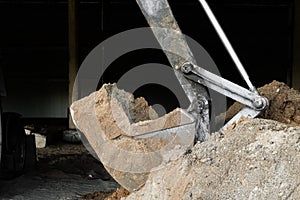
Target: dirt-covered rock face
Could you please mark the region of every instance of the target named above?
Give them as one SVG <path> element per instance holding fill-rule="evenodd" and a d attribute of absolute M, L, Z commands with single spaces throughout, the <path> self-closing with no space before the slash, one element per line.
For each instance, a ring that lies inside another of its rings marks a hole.
<path fill-rule="evenodd" d="M 192 151 L 173 163 L 169 163 L 163 170 L 152 173 L 149 178 L 144 187 L 136 193 L 132 193 L 126 200 L 149 199 L 168 199 L 172 200 L 179 199 L 243 199 L 300 199 L 300 127 L 296 127 L 290 126 L 270 120 L 258 119 L 246 120 L 237 125 L 235 129 L 223 137 L 213 136 L 206 142 L 196 144 Z"/>

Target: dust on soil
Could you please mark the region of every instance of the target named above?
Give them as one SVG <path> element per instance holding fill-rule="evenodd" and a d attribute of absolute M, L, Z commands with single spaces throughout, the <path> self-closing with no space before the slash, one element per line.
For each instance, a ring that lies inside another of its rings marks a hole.
<path fill-rule="evenodd" d="M 55 176 L 56 172 L 60 171 L 62 172 L 57 174 L 61 174 L 63 173 L 70 174 L 74 174 L 83 176 L 83 177 L 92 179 L 95 178 L 99 178 L 103 180 L 110 180 L 111 177 L 104 168 L 102 164 L 90 154 L 84 145 L 80 144 L 70 144 L 66 143 L 64 144 L 60 143 L 62 144 L 47 146 L 49 147 L 37 149 L 38 171 L 43 173 L 42 176 Z"/>
<path fill-rule="evenodd" d="M 36 168 L 32 171 L 28 172 L 23 175 L 12 180 L 0 180 L 0 199 L 31 199 L 42 200 L 47 199 L 51 200 L 62 199 L 79 199 L 84 194 L 99 190 L 108 193 L 112 192 L 119 186 L 106 171 L 101 163 L 89 153 L 83 144 L 77 144 L 59 143 L 59 144 L 48 146 L 45 148 L 37 149 L 37 158 L 38 160 Z"/>

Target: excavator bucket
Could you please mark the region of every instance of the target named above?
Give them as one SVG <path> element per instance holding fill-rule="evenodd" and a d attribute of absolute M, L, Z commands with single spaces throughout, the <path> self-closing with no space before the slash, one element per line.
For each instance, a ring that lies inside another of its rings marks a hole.
<path fill-rule="evenodd" d="M 100 90 L 72 104 L 71 109 L 71 114 L 76 126 L 84 135 L 89 145 L 104 165 L 107 170 L 117 182 L 129 191 L 133 191 L 140 188 L 146 181 L 149 173 L 157 168 L 162 164 L 175 160 L 184 154 L 187 150 L 193 146 L 195 135 L 195 120 L 184 110 L 180 109 L 176 109 L 172 112 L 162 117 L 158 117 L 154 110 L 147 103 L 143 98 L 134 99 L 133 95 L 118 89 L 115 84 L 109 84 L 103 86 Z"/>
<path fill-rule="evenodd" d="M 106 84 L 98 91 L 93 93 L 89 96 L 73 103 L 71 107 L 71 115 L 76 126 L 85 136 L 89 145 L 109 172 L 122 186 L 130 191 L 138 190 L 146 181 L 150 172 L 164 166 L 164 164 L 177 159 L 193 146 L 195 141 L 206 141 L 210 133 L 209 113 L 210 100 L 207 90 L 209 88 L 247 106 L 234 117 L 229 123 L 234 123 L 242 117 L 255 117 L 268 106 L 268 100 L 258 94 L 225 35 L 214 16 L 205 0 L 199 0 L 230 54 L 250 89 L 246 89 L 208 71 L 197 65 L 194 57 L 173 15 L 167 0 L 136 0 L 149 24 L 157 40 L 168 58 L 178 80 L 191 103 L 187 111 L 180 108 L 159 118 L 154 110 L 149 106 L 143 98 L 134 99 L 133 95 L 121 90 L 117 89 L 116 85 Z"/>
<path fill-rule="evenodd" d="M 101 89 L 87 97 L 73 103 L 71 107 L 71 114 L 75 125 L 84 135 L 92 150 L 101 161 L 113 178 L 125 188 L 131 191 L 139 189 L 146 181 L 150 172 L 159 168 L 162 164 L 178 158 L 194 145 L 195 140 L 199 140 L 199 135 L 202 135 L 202 141 L 206 138 L 209 132 L 208 127 L 209 122 L 208 108 L 205 109 L 199 106 L 194 106 L 206 112 L 201 112 L 197 110 L 193 113 L 182 109 L 178 109 L 159 118 L 155 114 L 152 108 L 140 99 L 134 100 L 134 97 L 123 91 L 118 90 L 115 85 L 104 85 Z M 174 69 L 188 61 L 195 63 L 194 58 L 166 0 L 136 0 L 140 7 L 151 27 L 155 37 L 161 45 L 171 64 Z M 192 83 L 174 70 L 177 77 L 180 83 L 184 88 L 190 102 L 202 102 L 206 99 L 202 96 L 207 96 L 205 88 L 199 84 Z M 139 119 L 135 119 L 137 115 Z"/>

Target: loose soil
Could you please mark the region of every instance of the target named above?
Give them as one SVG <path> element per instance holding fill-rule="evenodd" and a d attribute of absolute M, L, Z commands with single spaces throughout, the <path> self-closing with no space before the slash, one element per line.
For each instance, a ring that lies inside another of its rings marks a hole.
<path fill-rule="evenodd" d="M 38 160 L 36 169 L 28 172 L 21 176 L 11 180 L 0 180 L 0 200 L 17 199 L 28 199 L 43 200 L 47 199 L 51 200 L 64 199 L 79 199 L 85 194 L 95 191 L 102 191 L 106 193 L 110 193 L 116 190 L 119 186 L 110 176 L 106 171 L 101 163 L 91 155 L 82 144 L 71 144 L 61 143 L 56 145 L 52 145 L 41 149 L 37 149 L 37 158 Z"/>
<path fill-rule="evenodd" d="M 262 87 L 258 89 L 259 93 L 269 99 L 269 106 L 259 117 L 267 119 L 271 119 L 280 122 L 290 124 L 300 124 L 300 92 L 288 87 L 285 83 L 274 81 L 273 82 Z M 226 119 L 227 121 L 233 117 L 236 113 L 244 107 L 241 103 L 234 103 L 228 110 L 226 114 Z"/>
<path fill-rule="evenodd" d="M 111 193 L 100 192 L 96 192 L 82 196 L 82 200 L 91 200 L 89 199 L 98 200 L 119 200 L 123 197 L 127 197 L 130 193 L 126 189 L 122 188 L 117 188 L 117 190 L 115 192 Z"/>
<path fill-rule="evenodd" d="M 176 161 L 165 166 L 162 170 L 151 173 L 144 187 L 138 191 L 125 198 L 127 200 L 158 199 L 173 200 L 190 199 L 194 200 L 199 199 L 290 199 L 296 200 L 300 198 L 300 127 L 295 127 L 269 120 L 261 119 L 254 119 L 250 120 L 245 120 L 237 125 L 232 131 L 224 136 L 213 135 L 207 142 L 197 143 L 194 148 L 183 157 Z"/>
<path fill-rule="evenodd" d="M 283 83 L 273 81 L 273 82 L 259 89 L 260 94 L 268 98 L 270 102 L 270 106 L 261 115 L 259 119 L 243 119 L 237 125 L 232 127 L 225 135 L 213 134 L 208 141 L 202 143 L 198 143 L 189 151 L 177 160 L 172 162 L 166 163 L 159 170 L 155 170 L 147 176 L 147 182 L 142 188 L 122 199 L 136 200 L 151 199 L 163 199 L 167 200 L 186 199 L 276 199 L 300 199 L 300 93 L 293 89 L 291 89 Z M 226 114 L 227 119 L 231 117 L 240 110 L 243 106 L 236 103 L 230 108 Z M 103 194 L 99 192 L 99 197 Z"/>

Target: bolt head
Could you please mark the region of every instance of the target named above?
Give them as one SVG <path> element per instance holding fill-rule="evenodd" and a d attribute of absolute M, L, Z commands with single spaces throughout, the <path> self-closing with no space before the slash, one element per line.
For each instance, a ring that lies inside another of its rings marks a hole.
<path fill-rule="evenodd" d="M 257 108 L 262 108 L 264 106 L 264 102 L 262 98 L 258 98 L 254 100 L 253 105 Z"/>
<path fill-rule="evenodd" d="M 181 66 L 181 71 L 184 73 L 190 73 L 191 72 L 193 68 L 193 64 L 189 63 L 186 63 Z"/>

